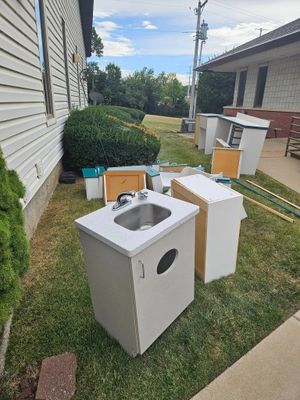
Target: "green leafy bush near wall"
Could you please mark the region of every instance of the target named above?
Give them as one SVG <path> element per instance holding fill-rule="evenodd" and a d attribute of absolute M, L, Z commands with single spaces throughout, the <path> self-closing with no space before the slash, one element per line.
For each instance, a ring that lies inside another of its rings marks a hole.
<path fill-rule="evenodd" d="M 28 269 L 29 259 L 28 244 L 24 229 L 23 213 L 19 198 L 24 197 L 24 188 L 15 171 L 7 171 L 5 161 L 0 151 L 0 331 L 8 317 L 11 310 L 19 301 L 21 292 L 20 288 L 19 277 Z"/>
<path fill-rule="evenodd" d="M 136 121 L 140 123 L 142 123 L 143 120 L 146 114 L 146 113 L 140 110 L 133 108 L 124 107 L 120 106 L 117 106 L 117 108 L 127 113 Z"/>
<path fill-rule="evenodd" d="M 109 110 L 102 106 L 92 106 L 80 111 L 74 111 L 66 122 L 63 141 L 64 147 L 64 164 L 65 168 L 79 171 L 83 167 L 92 167 L 98 165 L 116 166 L 123 165 L 150 164 L 154 162 L 160 150 L 160 141 L 157 135 L 146 128 L 142 125 L 136 124 L 126 121 L 120 119 L 119 111 L 116 107 L 116 114 L 112 115 L 111 110 L 115 108 L 110 105 Z"/>
<path fill-rule="evenodd" d="M 101 106 L 97 106 L 100 107 L 106 113 L 113 116 L 117 117 L 117 118 L 130 123 L 141 123 L 146 115 L 143 111 L 132 108 L 130 108 L 119 106 L 115 106 L 103 105 Z"/>

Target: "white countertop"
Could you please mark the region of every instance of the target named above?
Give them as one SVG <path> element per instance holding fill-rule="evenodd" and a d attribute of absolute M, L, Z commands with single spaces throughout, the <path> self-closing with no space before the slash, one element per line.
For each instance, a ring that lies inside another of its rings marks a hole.
<path fill-rule="evenodd" d="M 132 204 L 113 212 L 111 204 L 96 211 L 80 218 L 75 221 L 77 228 L 87 233 L 110 246 L 121 253 L 129 257 L 136 255 L 144 249 L 164 236 L 175 228 L 197 215 L 199 211 L 199 207 L 195 205 L 161 194 L 148 190 L 149 197 L 145 200 L 141 200 L 136 197 L 132 199 Z M 156 225 L 149 229 L 144 231 L 133 231 L 123 227 L 113 221 L 115 218 L 120 215 L 139 205 L 148 204 L 154 204 L 171 210 L 171 215 Z"/>
<path fill-rule="evenodd" d="M 203 116 L 209 118 L 218 118 L 243 127 L 245 128 L 260 129 L 264 129 L 264 130 L 268 129 L 269 123 L 269 121 L 261 119 L 261 122 L 258 122 L 259 118 L 254 118 L 254 119 L 258 120 L 254 122 L 250 120 L 244 119 L 241 117 L 226 116 L 222 114 L 205 113 L 201 113 L 200 116 Z"/>
<path fill-rule="evenodd" d="M 241 197 L 241 194 L 225 185 L 218 183 L 204 176 L 199 174 L 200 175 L 192 175 L 178 178 L 174 179 L 183 186 L 187 188 L 196 195 L 204 200 L 208 203 L 212 203 L 236 197 Z"/>
<path fill-rule="evenodd" d="M 224 116 L 220 116 L 221 119 L 228 121 L 240 126 L 249 128 L 258 129 L 262 129 L 266 130 L 268 129 L 265 125 L 256 123 L 242 119 L 243 118 Z"/>

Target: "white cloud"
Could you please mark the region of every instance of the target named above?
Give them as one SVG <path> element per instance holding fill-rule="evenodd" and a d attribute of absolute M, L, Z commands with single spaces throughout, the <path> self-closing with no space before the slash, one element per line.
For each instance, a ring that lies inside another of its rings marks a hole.
<path fill-rule="evenodd" d="M 119 36 L 121 37 L 118 37 L 113 40 L 105 40 L 104 43 L 104 55 L 107 56 L 121 57 L 122 56 L 131 56 L 135 54 L 135 50 L 133 46 L 132 41 L 127 38 L 123 37 Z"/>
<path fill-rule="evenodd" d="M 150 22 L 151 21 L 145 20 L 144 20 L 142 24 L 144 28 L 144 29 L 149 30 L 153 30 L 158 29 L 158 27 Z"/>
<path fill-rule="evenodd" d="M 94 10 L 93 16 L 95 17 L 93 18 L 107 18 L 111 16 L 116 13 L 116 10 L 106 11 L 108 12 Z"/>
<path fill-rule="evenodd" d="M 231 50 L 231 49 L 258 37 L 260 28 L 264 29 L 264 34 L 278 27 L 280 24 L 273 22 L 268 22 L 260 23 L 252 22 L 250 23 L 241 23 L 231 27 L 227 26 L 219 27 L 221 28 L 212 29 L 208 31 L 208 39 L 205 45 L 205 53 L 219 54 L 225 51 Z"/>
<path fill-rule="evenodd" d="M 166 1 L 161 4 L 156 0 L 150 3 L 146 2 L 143 0 L 129 0 L 125 1 L 115 0 L 95 0 L 94 9 L 98 12 L 111 12 L 116 9 L 119 16 L 126 16 L 153 15 L 160 15 L 169 11 L 174 10 L 182 9 L 182 5 L 178 3 L 174 6 L 174 4 L 168 5 Z M 184 6 L 188 8 L 189 4 L 189 0 L 183 0 Z"/>
<path fill-rule="evenodd" d="M 126 69 L 121 69 L 122 74 L 122 78 L 124 78 L 128 77 L 128 76 L 133 74 L 134 72 L 134 71 Z"/>
<path fill-rule="evenodd" d="M 105 46 L 104 56 L 144 55 L 173 56 L 186 56 L 186 70 L 191 63 L 194 49 L 194 43 L 190 34 L 181 32 L 191 32 L 195 30 L 196 18 L 189 6 L 195 6 L 197 0 L 162 0 L 153 0 L 149 2 L 142 0 L 94 0 L 94 16 L 99 19 L 95 21 L 96 30 L 102 38 Z M 258 36 L 257 28 L 263 28 L 269 31 L 294 19 L 300 14 L 300 0 L 270 0 L 266 1 L 258 0 L 226 0 L 214 0 L 208 2 L 202 15 L 209 24 L 208 39 L 204 47 L 204 57 L 218 55 Z M 121 35 L 125 26 L 130 34 L 131 40 Z M 141 21 L 139 29 L 136 29 L 136 20 Z M 151 20 L 164 27 L 160 30 Z M 124 23 L 124 27 L 117 25 Z M 101 20 L 103 18 L 111 20 Z M 120 22 L 124 17 L 124 22 Z"/>
<path fill-rule="evenodd" d="M 119 29 L 120 27 L 119 25 L 112 21 L 96 21 L 95 23 L 95 27 L 98 34 L 103 40 L 111 37 L 111 33 Z"/>
<path fill-rule="evenodd" d="M 272 30 L 278 27 L 280 24 L 273 22 L 265 22 L 263 23 L 252 22 L 248 23 L 242 23 L 231 26 L 228 25 L 213 29 L 209 29 L 208 34 L 208 39 L 204 45 L 203 50 L 204 59 L 206 55 L 219 55 L 222 53 L 258 37 L 259 33 L 258 29 L 261 28 L 265 29 L 264 33 Z M 167 56 L 184 55 L 192 57 L 194 50 L 193 34 L 171 33 L 164 33 L 162 32 L 159 37 L 159 40 L 153 40 L 153 36 L 141 37 L 137 37 L 135 41 L 135 45 L 140 55 L 162 55 Z M 173 46 L 175 42 L 177 46 Z"/>
<path fill-rule="evenodd" d="M 230 21 L 234 23 L 240 22 L 277 20 L 283 24 L 286 17 L 290 20 L 295 19 L 300 10 L 299 0 L 270 0 L 266 1 L 258 0 L 226 0 L 209 1 L 205 8 L 204 13 L 209 22 L 217 22 L 222 23 Z M 191 8 L 196 7 L 197 0 L 172 0 L 174 1 L 166 0 L 162 1 L 158 0 L 153 0 L 149 3 L 144 0 L 95 0 L 94 6 L 95 12 L 115 13 L 119 16 L 140 16 L 145 15 L 169 17 L 176 16 L 178 23 L 188 25 L 191 19 L 194 25 Z"/>
<path fill-rule="evenodd" d="M 133 44 L 131 40 L 123 36 L 117 34 L 117 32 L 121 27 L 113 21 L 95 21 L 95 27 L 98 34 L 102 39 L 104 46 L 104 56 L 113 56 L 117 57 L 126 56 L 130 56 L 135 54 L 135 50 Z"/>
<path fill-rule="evenodd" d="M 189 84 L 189 78 L 190 78 L 189 74 L 183 74 L 177 73 L 176 75 L 178 80 L 185 86 Z"/>

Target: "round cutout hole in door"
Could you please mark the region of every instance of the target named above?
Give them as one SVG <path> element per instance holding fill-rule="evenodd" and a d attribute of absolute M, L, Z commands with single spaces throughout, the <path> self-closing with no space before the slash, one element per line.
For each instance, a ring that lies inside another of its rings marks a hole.
<path fill-rule="evenodd" d="M 177 256 L 178 252 L 176 249 L 172 249 L 165 253 L 164 255 L 160 260 L 158 264 L 157 271 L 157 272 L 159 275 L 164 273 L 171 267 L 175 260 Z"/>

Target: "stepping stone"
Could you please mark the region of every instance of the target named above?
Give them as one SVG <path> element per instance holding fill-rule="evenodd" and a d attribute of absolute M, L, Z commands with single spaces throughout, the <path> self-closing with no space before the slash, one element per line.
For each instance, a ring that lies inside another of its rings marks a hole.
<path fill-rule="evenodd" d="M 76 371 L 77 365 L 75 353 L 65 353 L 63 354 L 46 358 L 42 361 L 42 365 L 39 378 L 38 386 L 36 394 L 36 400 L 67 400 L 71 399 L 75 392 L 76 388 Z"/>

